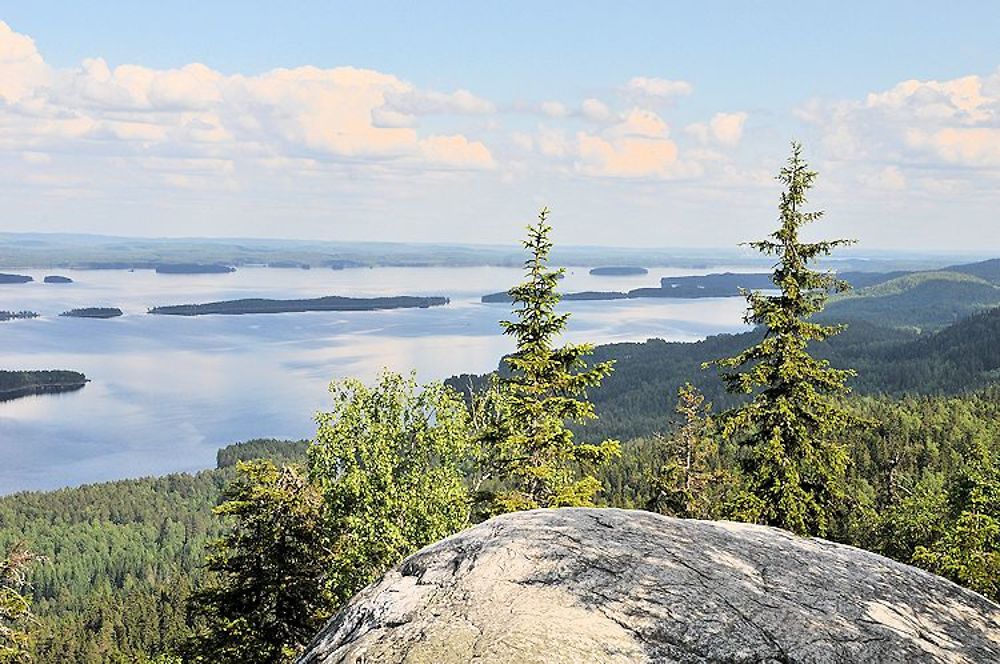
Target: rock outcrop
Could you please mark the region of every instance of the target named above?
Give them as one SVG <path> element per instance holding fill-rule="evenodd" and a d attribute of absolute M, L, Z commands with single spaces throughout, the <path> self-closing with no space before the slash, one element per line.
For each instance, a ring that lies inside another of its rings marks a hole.
<path fill-rule="evenodd" d="M 357 596 L 329 622 L 304 655 L 299 664 L 370 663 L 631 663 L 638 662 L 825 663 L 1000 662 L 1000 606 L 933 574 L 854 548 L 755 525 L 675 519 L 644 512 L 607 509 L 561 509 L 526 512 L 498 517 L 421 550 Z"/>

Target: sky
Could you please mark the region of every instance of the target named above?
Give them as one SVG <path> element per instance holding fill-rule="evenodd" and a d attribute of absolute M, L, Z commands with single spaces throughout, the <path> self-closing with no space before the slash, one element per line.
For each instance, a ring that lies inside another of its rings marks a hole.
<path fill-rule="evenodd" d="M 762 236 L 774 227 L 780 186 L 774 180 L 793 140 L 800 140 L 819 177 L 809 201 L 827 214 L 813 231 L 818 236 L 857 238 L 862 248 L 980 252 L 1000 247 L 1000 2 L 947 2 L 557 2 L 186 2 L 0 0 L 0 230 L 156 236 L 195 236 L 498 243 L 515 242 L 540 206 L 550 207 L 557 243 L 627 246 L 726 247 Z"/>

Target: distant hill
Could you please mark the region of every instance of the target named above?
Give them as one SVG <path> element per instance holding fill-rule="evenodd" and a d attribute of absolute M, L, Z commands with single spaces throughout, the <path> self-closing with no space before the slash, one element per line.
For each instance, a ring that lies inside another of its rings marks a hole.
<path fill-rule="evenodd" d="M 913 328 L 919 331 L 939 329 L 963 318 L 1000 305 L 1000 287 L 980 277 L 964 272 L 943 271 L 910 273 L 833 299 L 819 318 L 823 320 L 865 320 L 888 326 Z"/>
<path fill-rule="evenodd" d="M 227 265 L 219 264 L 207 264 L 183 263 L 181 264 L 158 264 L 155 268 L 156 273 L 161 274 L 225 274 L 235 272 L 236 268 Z"/>
<path fill-rule="evenodd" d="M 943 271 L 952 272 L 957 272 L 974 276 L 984 279 L 991 282 L 1000 284 L 1000 258 L 967 264 L 957 265 L 943 268 Z"/>

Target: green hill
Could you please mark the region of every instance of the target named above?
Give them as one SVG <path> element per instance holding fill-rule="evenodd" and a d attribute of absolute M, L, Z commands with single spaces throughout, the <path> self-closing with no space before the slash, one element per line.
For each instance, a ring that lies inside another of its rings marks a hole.
<path fill-rule="evenodd" d="M 946 271 L 912 273 L 832 299 L 819 319 L 827 321 L 842 321 L 863 320 L 886 326 L 912 328 L 919 331 L 938 329 L 986 309 L 1000 305 L 1000 287 L 980 277 L 968 273 Z"/>

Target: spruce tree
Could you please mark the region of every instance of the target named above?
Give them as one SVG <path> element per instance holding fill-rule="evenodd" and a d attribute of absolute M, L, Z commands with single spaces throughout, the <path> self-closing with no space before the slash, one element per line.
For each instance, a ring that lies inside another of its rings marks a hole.
<path fill-rule="evenodd" d="M 743 291 L 749 305 L 744 322 L 765 328 L 763 340 L 733 357 L 718 361 L 728 391 L 753 395 L 748 402 L 729 413 L 723 430 L 744 447 L 743 464 L 747 477 L 750 501 L 756 520 L 801 534 L 823 534 L 827 527 L 827 510 L 841 492 L 842 479 L 848 457 L 844 447 L 835 440 L 837 433 L 854 419 L 838 398 L 849 391 L 846 382 L 855 372 L 836 368 L 810 354 L 809 344 L 836 335 L 844 326 L 829 326 L 810 321 L 810 317 L 822 310 L 830 293 L 844 291 L 850 286 L 831 273 L 812 269 L 810 263 L 853 240 L 805 242 L 798 236 L 802 227 L 821 218 L 823 212 L 802 210 L 817 174 L 810 170 L 802 155 L 801 145 L 793 142 L 791 156 L 776 178 L 785 186 L 779 202 L 780 226 L 769 238 L 748 244 L 763 254 L 778 258 L 771 278 L 777 293 Z"/>
<path fill-rule="evenodd" d="M 494 510 L 502 512 L 545 507 L 592 505 L 601 486 L 592 469 L 619 454 L 619 443 L 613 440 L 592 444 L 578 442 L 568 427 L 569 422 L 583 423 L 596 417 L 593 405 L 586 398 L 586 388 L 597 387 L 612 370 L 612 362 L 604 362 L 588 367 L 585 358 L 593 352 L 592 344 L 569 344 L 554 348 L 554 342 L 566 328 L 569 313 L 555 313 L 560 297 L 556 288 L 564 270 L 550 268 L 548 263 L 552 246 L 547 209 L 541 209 L 536 224 L 528 227 L 528 237 L 523 244 L 530 254 L 525 263 L 526 281 L 510 290 L 516 321 L 500 321 L 504 332 L 516 339 L 516 351 L 505 359 L 510 371 L 500 382 L 509 402 L 509 430 L 500 444 L 498 452 L 506 487 L 497 497 Z"/>
<path fill-rule="evenodd" d="M 982 440 L 975 440 L 969 453 L 970 458 L 948 496 L 958 516 L 944 515 L 944 534 L 930 546 L 917 546 L 913 556 L 913 563 L 950 579 L 995 600 L 1000 600 L 1000 466 L 995 455 Z"/>
<path fill-rule="evenodd" d="M 278 468 L 270 459 L 238 463 L 238 477 L 225 489 L 225 501 L 214 510 L 230 523 L 226 535 L 212 543 L 205 563 L 210 574 L 208 583 L 192 596 L 190 609 L 199 619 L 199 629 L 187 645 L 186 660 L 192 662 L 282 664 L 293 661 L 338 605 L 330 581 L 334 564 L 333 541 L 326 526 L 327 510 L 322 495 L 302 474 L 292 467 Z"/>
<path fill-rule="evenodd" d="M 665 514 L 687 518 L 711 518 L 717 510 L 718 488 L 725 478 L 725 473 L 720 465 L 718 444 L 715 438 L 715 422 L 711 415 L 711 404 L 706 403 L 704 395 L 689 382 L 678 388 L 676 412 L 681 417 L 680 425 L 672 435 L 662 437 L 659 442 L 666 454 L 666 460 L 654 478 L 653 484 L 656 492 L 652 507 Z"/>

